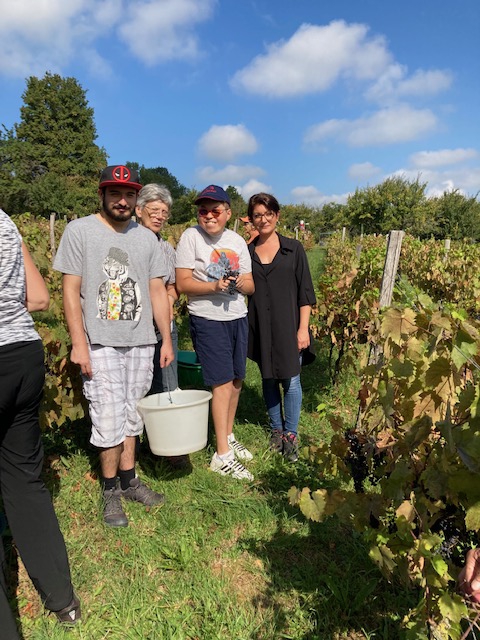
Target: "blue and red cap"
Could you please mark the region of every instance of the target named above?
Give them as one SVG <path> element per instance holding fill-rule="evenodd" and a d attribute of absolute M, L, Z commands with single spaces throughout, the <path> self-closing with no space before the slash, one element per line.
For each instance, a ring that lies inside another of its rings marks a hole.
<path fill-rule="evenodd" d="M 131 187 L 139 191 L 142 187 L 139 181 L 139 173 L 135 170 L 123 165 L 117 165 L 115 166 L 109 166 L 104 169 L 101 174 L 99 186 L 100 189 L 109 186 L 122 186 Z"/>
<path fill-rule="evenodd" d="M 226 202 L 230 205 L 230 197 L 224 189 L 217 185 L 209 185 L 199 194 L 194 203 L 197 204 L 202 200 L 207 199 L 222 202 Z"/>

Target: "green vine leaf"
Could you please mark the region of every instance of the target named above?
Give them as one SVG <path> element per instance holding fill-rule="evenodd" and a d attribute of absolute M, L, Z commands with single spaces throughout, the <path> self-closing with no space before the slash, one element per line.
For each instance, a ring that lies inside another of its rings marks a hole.
<path fill-rule="evenodd" d="M 454 347 L 452 350 L 451 357 L 457 368 L 459 371 L 463 365 L 469 361 L 469 359 L 474 358 L 477 354 L 478 347 L 477 342 L 474 338 L 463 330 L 459 330 L 455 338 Z"/>
<path fill-rule="evenodd" d="M 390 577 L 397 565 L 394 558 L 394 555 L 388 546 L 384 545 L 379 546 L 371 547 L 369 551 L 369 556 L 377 565 L 384 576 L 388 578 Z"/>
<path fill-rule="evenodd" d="M 471 530 L 476 531 L 480 530 L 480 502 L 477 502 L 468 508 L 466 514 L 465 520 L 465 524 L 467 528 L 467 530 Z"/>
<path fill-rule="evenodd" d="M 384 314 L 381 325 L 381 334 L 383 338 L 388 339 L 398 345 L 402 345 L 402 336 L 407 336 L 416 332 L 417 328 L 415 322 L 415 312 L 411 309 L 407 308 L 402 310 L 394 308 L 389 308 Z"/>
<path fill-rule="evenodd" d="M 468 613 L 466 606 L 461 597 L 456 594 L 452 597 L 447 593 L 443 593 L 438 602 L 439 608 L 441 613 L 444 618 L 454 623 L 458 623 L 469 614 Z"/>
<path fill-rule="evenodd" d="M 448 572 L 448 565 L 444 559 L 439 555 L 434 555 L 431 559 L 432 565 L 435 571 L 440 577 L 444 577 Z"/>

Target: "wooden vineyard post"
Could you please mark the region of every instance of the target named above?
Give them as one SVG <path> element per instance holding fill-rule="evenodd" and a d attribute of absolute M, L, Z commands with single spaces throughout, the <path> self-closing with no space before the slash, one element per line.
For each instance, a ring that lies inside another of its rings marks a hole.
<path fill-rule="evenodd" d="M 394 230 L 389 233 L 387 247 L 387 252 L 384 266 L 384 270 L 382 279 L 380 297 L 379 302 L 380 308 L 390 305 L 392 297 L 396 274 L 397 272 L 402 243 L 405 232 L 403 231 Z"/>
<path fill-rule="evenodd" d="M 395 281 L 401 250 L 402 241 L 405 234 L 404 231 L 393 230 L 389 233 L 387 243 L 387 251 L 384 265 L 379 302 L 380 309 L 390 305 L 391 303 Z M 380 364 L 382 353 L 382 349 L 379 345 L 375 345 L 372 349 L 369 360 L 370 363 Z"/>
<path fill-rule="evenodd" d="M 56 214 L 51 212 L 50 217 L 50 240 L 52 259 L 52 264 L 56 254 L 55 239 L 55 220 Z"/>
<path fill-rule="evenodd" d="M 387 249 L 381 286 L 379 302 L 380 308 L 390 306 L 392 298 L 394 285 L 401 251 L 401 247 L 404 235 L 404 231 L 394 230 L 389 233 L 387 241 Z M 382 357 L 382 347 L 379 345 L 372 345 L 369 357 L 369 364 L 380 365 Z M 362 421 L 362 414 L 361 405 L 359 405 L 355 429 L 360 429 Z"/>
<path fill-rule="evenodd" d="M 445 241 L 444 248 L 445 246 L 444 260 L 442 261 L 447 262 L 448 256 L 448 254 L 450 250 L 451 241 L 448 237 Z"/>

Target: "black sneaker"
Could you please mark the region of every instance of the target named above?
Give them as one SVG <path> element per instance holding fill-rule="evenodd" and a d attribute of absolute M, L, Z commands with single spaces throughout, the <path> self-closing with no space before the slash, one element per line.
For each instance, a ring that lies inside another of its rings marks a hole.
<path fill-rule="evenodd" d="M 164 504 L 165 500 L 164 494 L 156 492 L 147 487 L 138 477 L 137 477 L 130 481 L 130 487 L 124 490 L 121 490 L 121 494 L 124 499 L 142 503 L 143 504 L 150 507 Z"/>
<path fill-rule="evenodd" d="M 290 462 L 298 462 L 298 439 L 296 434 L 291 432 L 287 432 L 283 437 L 283 456 Z"/>
<path fill-rule="evenodd" d="M 128 520 L 126 515 L 123 510 L 121 499 L 122 491 L 118 488 L 105 490 L 103 492 L 103 518 L 106 525 L 114 527 L 124 527 L 128 526 Z"/>
<path fill-rule="evenodd" d="M 274 429 L 271 433 L 270 439 L 270 443 L 269 447 L 271 451 L 278 453 L 282 453 L 284 445 L 283 436 L 282 432 Z"/>
<path fill-rule="evenodd" d="M 80 602 L 78 598 L 74 592 L 73 598 L 69 605 L 59 611 L 54 612 L 57 618 L 61 623 L 66 624 L 76 624 L 81 618 L 81 611 Z"/>

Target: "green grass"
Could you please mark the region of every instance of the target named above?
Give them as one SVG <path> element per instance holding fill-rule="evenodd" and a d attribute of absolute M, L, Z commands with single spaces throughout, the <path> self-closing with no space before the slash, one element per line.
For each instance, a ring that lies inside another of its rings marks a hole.
<path fill-rule="evenodd" d="M 318 278 L 320 274 L 325 260 L 325 256 L 326 252 L 323 248 L 316 246 L 314 248 L 310 249 L 307 253 L 308 260 L 312 278 L 314 283 L 315 283 Z"/>
<path fill-rule="evenodd" d="M 83 622 L 69 632 L 60 627 L 52 616 L 46 616 L 20 562 L 17 573 L 14 554 L 10 553 L 11 576 L 19 582 L 13 603 L 18 609 L 24 639 L 201 640 L 227 640 L 400 638 L 400 621 L 414 601 L 414 595 L 384 581 L 372 563 L 360 537 L 333 519 L 321 524 L 307 521 L 298 510 L 289 506 L 286 494 L 291 486 L 319 488 L 332 482 L 303 458 L 294 466 L 268 451 L 267 423 L 257 367 L 250 362 L 234 431 L 256 456 L 248 466 L 256 477 L 252 484 L 221 477 L 208 470 L 212 447 L 192 455 L 192 472 L 172 472 L 142 444 L 138 472 L 150 485 L 166 494 L 166 506 L 148 511 L 140 504 L 126 504 L 130 527 L 118 530 L 104 528 L 100 512 L 96 454 L 88 446 L 88 424 L 74 426 L 60 437 L 46 439 L 47 459 L 46 476 L 69 552 L 74 583 L 83 605 Z M 301 419 L 301 437 L 304 445 L 329 438 L 330 428 L 326 415 L 328 411 L 354 421 L 357 378 L 350 373 L 336 389 L 331 387 L 325 373 L 327 364 L 320 344 L 316 362 L 303 371 L 304 403 Z M 316 411 L 320 402 L 326 408 Z"/>

